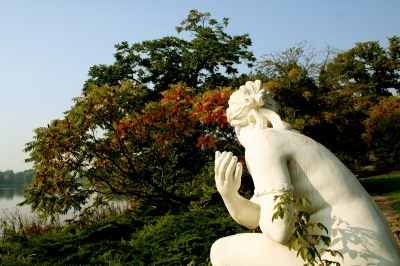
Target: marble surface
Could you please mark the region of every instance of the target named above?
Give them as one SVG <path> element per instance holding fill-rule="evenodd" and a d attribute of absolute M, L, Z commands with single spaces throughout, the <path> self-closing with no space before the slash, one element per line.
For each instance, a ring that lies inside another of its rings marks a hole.
<path fill-rule="evenodd" d="M 296 257 L 296 251 L 286 247 L 291 237 L 285 226 L 292 213 L 282 219 L 272 221 L 274 202 L 274 196 L 285 193 L 292 193 L 295 198 L 306 198 L 312 203 L 304 209 L 311 214 L 311 222 L 322 222 L 328 229 L 328 235 L 332 241 L 331 248 L 340 251 L 344 256 L 344 262 L 339 258 L 325 254 L 323 258 L 337 261 L 344 265 L 400 265 L 400 252 L 396 241 L 384 216 L 375 203 L 344 164 L 321 144 L 295 131 L 279 118 L 277 106 L 267 90 L 262 87 L 261 81 L 248 82 L 231 96 L 227 113 L 228 120 L 235 129 L 239 141 L 245 148 L 246 165 L 252 177 L 255 188 L 255 194 L 249 201 L 238 194 L 241 182 L 242 165 L 231 152 L 216 152 L 215 163 L 215 179 L 217 188 L 230 214 L 235 221 L 250 229 L 260 227 L 262 233 L 239 234 L 222 238 L 215 242 L 211 249 L 211 261 L 213 265 L 303 265 L 304 261 L 300 257 Z"/>

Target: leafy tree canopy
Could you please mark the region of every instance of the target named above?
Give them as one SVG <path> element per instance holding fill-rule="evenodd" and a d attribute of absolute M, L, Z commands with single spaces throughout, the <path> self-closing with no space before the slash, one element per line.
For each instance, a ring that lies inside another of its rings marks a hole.
<path fill-rule="evenodd" d="M 208 163 L 213 161 L 213 147 L 231 150 L 236 149 L 240 155 L 232 128 L 227 127 L 225 111 L 229 97 L 233 91 L 230 87 L 222 88 L 199 95 L 193 93 L 194 89 L 181 84 L 175 85 L 162 93 L 163 98 L 158 102 L 143 102 L 148 92 L 141 86 L 135 86 L 132 82 L 126 81 L 120 86 L 92 86 L 84 92 L 82 97 L 74 98 L 75 105 L 65 113 L 64 119 L 54 121 L 46 127 L 35 129 L 35 140 L 27 144 L 25 151 L 31 153 L 28 161 L 33 162 L 37 173 L 33 181 L 26 190 L 27 198 L 23 204 L 30 204 L 33 209 L 41 211 L 48 215 L 67 212 L 71 208 L 80 210 L 82 204 L 95 194 L 95 205 L 104 203 L 118 195 L 127 195 L 136 200 L 138 204 L 172 207 L 201 201 L 215 192 Z M 104 133 L 97 133 L 100 128 Z"/>
<path fill-rule="evenodd" d="M 396 36 L 389 38 L 389 48 L 383 48 L 376 42 L 357 43 L 355 47 L 341 53 L 329 46 L 324 50 L 318 51 L 311 45 L 305 42 L 281 52 L 272 53 L 265 56 L 257 65 L 256 76 L 263 79 L 266 87 L 270 89 L 277 102 L 281 104 L 281 115 L 296 129 L 320 142 L 336 154 L 342 160 L 351 167 L 357 165 L 357 161 L 367 154 L 367 147 L 361 137 L 365 130 L 364 122 L 369 116 L 368 110 L 377 104 L 381 98 L 390 95 L 389 89 L 395 89 L 399 92 L 400 76 L 400 38 Z"/>
<path fill-rule="evenodd" d="M 247 34 L 232 37 L 224 32 L 229 20 L 224 18 L 222 24 L 211 18 L 209 13 L 202 13 L 192 10 L 187 18 L 176 28 L 178 33 L 187 32 L 193 37 L 190 41 L 170 36 L 129 46 L 126 41 L 116 45 L 115 63 L 109 66 L 105 65 L 93 66 L 89 72 L 90 78 L 85 84 L 82 96 L 74 99 L 75 105 L 65 113 L 64 119 L 54 120 L 46 127 L 35 129 L 35 140 L 26 144 L 25 151 L 31 154 L 28 162 L 33 162 L 36 174 L 26 192 L 26 200 L 22 203 L 51 216 L 73 209 L 80 210 L 83 203 L 95 196 L 94 205 L 100 205 L 119 195 L 129 195 L 138 205 L 177 207 L 192 204 L 199 206 L 213 202 L 217 193 L 214 187 L 212 172 L 214 149 L 233 151 L 243 161 L 243 148 L 238 145 L 232 128 L 226 125 L 225 109 L 233 88 L 219 85 L 242 85 L 249 76 L 233 77 L 237 70 L 234 65 L 244 62 L 250 66 L 255 60 L 253 54 L 247 49 L 251 42 Z M 254 78 L 261 78 L 280 104 L 282 117 L 298 130 L 322 143 L 348 164 L 354 162 L 367 154 L 367 146 L 360 136 L 365 130 L 364 122 L 369 116 L 368 110 L 386 96 L 390 87 L 398 90 L 399 74 L 399 37 L 389 38 L 389 48 L 383 49 L 375 42 L 357 44 L 355 48 L 340 53 L 330 47 L 320 52 L 305 43 L 278 53 L 267 55 L 258 64 Z M 252 184 L 243 179 L 242 194 L 251 190 Z M 141 83 L 153 84 L 154 88 L 150 89 Z"/>
<path fill-rule="evenodd" d="M 248 34 L 230 36 L 224 30 L 228 25 L 228 18 L 223 18 L 222 24 L 211 17 L 210 13 L 201 13 L 196 10 L 191 10 L 188 16 L 176 29 L 178 33 L 187 32 L 193 37 L 190 41 L 171 36 L 149 41 L 145 41 L 131 45 L 125 42 L 115 45 L 117 51 L 114 56 L 117 61 L 112 65 L 96 65 L 90 68 L 89 79 L 84 86 L 84 90 L 88 90 L 90 82 L 98 85 L 107 84 L 111 86 L 120 85 L 121 80 L 133 80 L 140 84 L 153 84 L 155 92 L 163 91 L 171 84 L 184 83 L 198 91 L 229 85 L 231 75 L 239 73 L 235 65 L 245 63 L 250 67 L 255 60 L 252 52 L 247 49 L 252 44 Z M 158 93 L 153 97 L 158 98 Z"/>
<path fill-rule="evenodd" d="M 377 96 L 391 96 L 389 89 L 394 89 L 400 94 L 400 37 L 396 36 L 388 38 L 389 44 L 388 48 L 381 47 L 377 41 L 373 41 L 361 43 L 356 43 L 355 47 L 347 51 L 338 54 L 333 61 L 328 66 L 327 71 L 337 75 L 330 75 L 335 85 L 339 88 L 348 90 L 365 97 L 375 96 L 374 99 L 376 103 L 380 101 L 376 99 Z"/>
<path fill-rule="evenodd" d="M 174 207 L 192 204 L 204 204 L 213 199 L 216 192 L 212 181 L 211 168 L 214 155 L 213 148 L 225 150 L 236 150 L 236 154 L 243 156 L 243 148 L 237 146 L 237 141 L 232 128 L 226 126 L 225 111 L 229 97 L 233 91 L 233 87 L 221 87 L 211 90 L 219 85 L 238 82 L 240 78 L 224 76 L 222 69 L 227 76 L 238 72 L 234 65 L 246 61 L 250 67 L 255 58 L 246 48 L 252 44 L 247 34 L 231 37 L 223 31 L 229 20 L 224 18 L 222 24 L 211 18 L 209 13 L 201 13 L 193 9 L 177 29 L 178 33 L 185 31 L 192 34 L 193 39 L 188 41 L 174 37 L 170 37 L 128 45 L 127 41 L 117 45 L 116 61 L 112 66 L 101 65 L 92 67 L 89 72 L 90 78 L 86 83 L 81 97 L 74 98 L 75 105 L 65 113 L 65 118 L 53 121 L 46 127 L 35 129 L 35 140 L 26 144 L 25 152 L 31 153 L 28 162 L 33 162 L 37 173 L 26 192 L 26 199 L 22 204 L 30 204 L 33 209 L 41 211 L 45 215 L 53 216 L 58 213 L 65 213 L 70 209 L 80 210 L 83 203 L 95 196 L 94 205 L 102 204 L 119 195 L 128 195 L 140 205 Z M 138 83 L 150 83 L 155 86 L 151 89 Z"/>
<path fill-rule="evenodd" d="M 375 106 L 371 109 L 369 118 L 365 122 L 366 128 L 366 132 L 362 135 L 364 140 L 368 143 L 374 156 L 376 157 L 376 163 L 379 170 L 387 171 L 400 169 L 400 98 L 397 96 L 390 96 L 381 100 L 378 105 Z"/>

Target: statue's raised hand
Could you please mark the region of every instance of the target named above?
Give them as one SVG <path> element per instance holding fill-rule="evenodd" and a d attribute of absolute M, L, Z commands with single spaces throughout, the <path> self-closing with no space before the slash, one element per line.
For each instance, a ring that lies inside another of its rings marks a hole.
<path fill-rule="evenodd" d="M 236 194 L 240 187 L 241 182 L 242 168 L 242 164 L 237 162 L 238 160 L 236 156 L 233 156 L 231 152 L 222 152 L 217 151 L 215 158 L 215 178 L 217 189 L 222 197 L 228 197 L 232 195 Z"/>

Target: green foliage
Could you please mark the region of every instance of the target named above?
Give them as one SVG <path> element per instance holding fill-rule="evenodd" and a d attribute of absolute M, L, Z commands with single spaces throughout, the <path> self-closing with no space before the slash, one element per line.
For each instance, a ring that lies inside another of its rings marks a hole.
<path fill-rule="evenodd" d="M 383 170 L 387 172 L 393 170 L 400 169 L 400 98 L 397 96 L 391 96 L 381 100 L 379 103 L 370 110 L 370 116 L 366 121 L 366 131 L 363 135 L 363 138 L 369 145 L 373 154 L 377 159 L 375 162 L 378 170 Z"/>
<path fill-rule="evenodd" d="M 151 212 L 136 214 L 124 214 L 109 218 L 80 229 L 77 224 L 66 226 L 60 231 L 31 238 L 26 238 L 16 233 L 0 246 L 0 261 L 3 265 L 19 263 L 23 265 L 128 265 L 209 265 L 209 251 L 212 243 L 224 236 L 248 231 L 235 223 L 229 216 L 224 209 L 215 207 L 207 210 L 194 210 L 177 214 L 152 215 Z"/>
<path fill-rule="evenodd" d="M 360 43 L 356 43 L 355 47 L 344 52 L 338 54 L 333 61 L 329 64 L 327 69 L 328 73 L 331 71 L 337 74 L 330 79 L 335 78 L 337 82 L 336 86 L 340 86 L 344 89 L 358 93 L 360 96 L 368 98 L 373 101 L 379 96 L 391 96 L 389 89 L 393 88 L 400 92 L 400 82 L 399 84 L 400 75 L 399 71 L 400 67 L 400 37 L 395 36 L 388 38 L 389 44 L 388 48 L 381 47 L 377 41 L 372 41 Z"/>
<path fill-rule="evenodd" d="M 376 194 L 380 195 L 393 192 L 400 191 L 400 173 L 398 172 L 392 172 L 394 173 L 383 174 L 378 176 L 374 176 L 366 178 L 362 178 L 358 179 L 361 184 L 368 193 L 372 194 Z"/>
<path fill-rule="evenodd" d="M 256 77 L 263 79 L 266 87 L 270 90 L 281 107 L 281 116 L 296 129 L 319 142 L 328 148 L 350 167 L 354 170 L 360 167 L 360 163 L 364 161 L 369 148 L 360 136 L 365 132 L 364 124 L 369 115 L 369 109 L 379 103 L 379 100 L 390 95 L 389 89 L 399 89 L 400 51 L 399 37 L 395 36 L 389 39 L 389 48 L 383 48 L 376 42 L 357 43 L 355 47 L 341 53 L 329 46 L 324 50 L 318 51 L 311 45 L 305 42 L 299 44 L 282 52 L 277 52 L 266 55 L 257 65 Z"/>
<path fill-rule="evenodd" d="M 94 83 L 99 86 L 103 84 L 118 85 L 125 80 L 133 80 L 139 83 L 154 84 L 154 92 L 161 92 L 171 84 L 185 83 L 190 87 L 195 88 L 200 92 L 210 88 L 214 89 L 218 86 L 229 86 L 229 76 L 239 72 L 234 66 L 245 62 L 250 68 L 255 60 L 253 54 L 246 49 L 252 44 L 248 34 L 232 36 L 223 31 L 228 24 L 228 19 L 224 18 L 222 23 L 212 19 L 210 13 L 201 13 L 195 10 L 191 10 L 188 16 L 176 29 L 178 33 L 188 32 L 192 40 L 186 40 L 171 36 L 164 37 L 160 39 L 145 41 L 131 45 L 125 42 L 115 45 L 117 51 L 114 56 L 117 61 L 112 65 L 96 65 L 90 68 L 89 74 L 90 78 L 85 84 L 84 91 L 90 87 L 89 83 Z M 158 99 L 158 94 L 153 94 L 154 99 Z M 228 76 L 221 74 L 223 70 Z"/>
<path fill-rule="evenodd" d="M 373 140 L 371 144 L 375 156 L 378 158 L 377 163 L 377 169 L 383 169 L 386 171 L 396 170 L 400 170 L 400 124 L 393 123 L 393 121 L 389 120 L 383 120 L 375 130 L 373 134 Z"/>
<path fill-rule="evenodd" d="M 259 63 L 255 74 L 237 76 L 236 64 L 246 63 L 250 68 L 256 59 L 248 48 L 252 45 L 248 34 L 230 36 L 224 31 L 229 23 L 226 17 L 220 23 L 209 14 L 191 10 L 188 16 L 176 29 L 178 33 L 191 35 L 189 40 L 171 36 L 129 45 L 126 41 L 116 45 L 115 63 L 111 65 L 96 65 L 89 69 L 89 80 L 85 83 L 82 96 L 74 99 L 75 105 L 65 113 L 65 117 L 35 130 L 35 140 L 26 144 L 25 152 L 30 154 L 29 162 L 33 162 L 35 175 L 26 192 L 26 199 L 22 204 L 30 204 L 33 209 L 54 217 L 71 209 L 80 210 L 91 196 L 95 196 L 93 208 L 105 206 L 108 201 L 120 195 L 127 195 L 133 199 L 138 209 L 155 209 L 162 214 L 164 210 L 187 210 L 190 205 L 199 209 L 182 215 L 119 217 L 120 221 L 111 220 L 85 227 L 85 221 L 53 236 L 47 235 L 37 241 L 15 233 L 9 246 L 1 245 L 1 263 L 5 264 L 17 261 L 21 265 L 33 262 L 46 263 L 49 254 L 54 252 L 56 259 L 48 264 L 92 263 L 117 265 L 128 262 L 134 265 L 146 265 L 186 263 L 192 265 L 205 263 L 208 258 L 209 245 L 227 225 L 224 235 L 239 229 L 207 208 L 222 203 L 214 185 L 212 170 L 215 149 L 233 151 L 244 165 L 244 150 L 238 143 L 233 129 L 227 125 L 225 110 L 233 88 L 220 86 L 239 86 L 249 79 L 261 78 L 280 104 L 282 117 L 296 129 L 322 143 L 347 163 L 355 164 L 365 157 L 367 146 L 361 139 L 369 108 L 388 96 L 390 87 L 399 91 L 400 37 L 389 38 L 389 47 L 384 49 L 376 42 L 359 43 L 352 49 L 340 53 L 330 47 L 320 52 L 305 43 L 278 53 L 268 55 Z M 309 224 L 309 213 L 299 211 L 293 219 L 295 240 L 291 247 L 298 250 L 302 258 L 312 263 L 322 252 L 336 252 L 328 249 L 316 250 L 310 243 L 330 243 L 325 235 L 307 235 L 307 229 L 324 229 L 323 224 Z M 390 147 L 397 149 L 398 127 L 388 122 L 383 122 L 374 128 L 373 146 L 378 157 L 392 165 L 398 163 L 398 152 L 388 153 Z M 293 198 L 282 198 L 273 219 L 282 218 L 287 206 L 293 204 Z M 250 178 L 244 178 L 240 193 L 247 196 L 251 193 L 253 184 Z M 0 182 L 12 182 L 18 174 L 0 171 Z M 90 214 L 91 207 L 82 214 Z M 306 204 L 304 199 L 296 201 Z"/>
<path fill-rule="evenodd" d="M 391 95 L 389 89 L 396 89 L 399 93 L 400 69 L 400 38 L 395 36 L 388 39 L 390 45 L 386 48 L 381 47 L 378 42 L 372 42 L 356 43 L 355 47 L 344 52 L 338 53 L 333 60 L 326 65 L 323 76 L 320 75 L 320 83 L 324 84 L 324 87 L 331 91 L 328 95 L 330 101 L 338 104 L 336 111 L 331 112 L 334 125 L 338 126 L 342 129 L 341 134 L 336 136 L 338 148 L 346 151 L 343 157 L 354 157 L 359 160 L 362 159 L 363 154 L 367 154 L 368 148 L 365 144 L 360 141 L 360 137 L 365 129 L 364 125 L 369 115 L 369 109 L 378 104 L 380 100 L 385 98 Z M 331 148 L 333 143 L 327 147 Z"/>
<path fill-rule="evenodd" d="M 385 194 L 385 196 L 389 197 L 389 198 L 393 203 L 393 207 L 396 211 L 398 215 L 399 219 L 400 217 L 400 188 L 399 190 L 391 192 Z M 400 220 L 399 221 L 400 223 Z"/>
<path fill-rule="evenodd" d="M 396 210 L 398 218 L 397 221 L 390 223 L 393 232 L 395 237 L 400 244 L 400 230 L 399 232 L 400 224 L 400 172 L 390 172 L 390 173 L 364 178 L 359 179 L 362 186 L 371 194 L 375 194 L 387 196 L 392 202 L 392 207 Z"/>
<path fill-rule="evenodd" d="M 397 221 L 390 223 L 393 232 L 395 237 L 400 245 L 400 230 L 399 232 L 400 224 L 400 172 L 391 172 L 385 174 L 359 179 L 360 182 L 365 189 L 371 194 L 377 194 L 387 196 L 392 202 L 393 207 L 396 211 L 398 216 Z"/>
<path fill-rule="evenodd" d="M 318 228 L 321 232 L 325 231 L 328 235 L 328 229 L 321 223 L 310 223 L 310 214 L 305 211 L 296 211 L 294 205 L 300 205 L 305 207 L 307 203 L 311 203 L 307 199 L 303 198 L 297 199 L 293 199 L 292 195 L 288 193 L 281 195 L 274 196 L 274 201 L 279 200 L 279 201 L 274 207 L 275 213 L 273 214 L 272 221 L 279 218 L 283 219 L 284 215 L 289 213 L 289 207 L 293 210 L 294 214 L 293 218 L 289 219 L 287 223 L 287 230 L 291 232 L 293 237 L 288 247 L 297 251 L 297 256 L 301 256 L 304 261 L 308 261 L 306 265 L 315 265 L 316 263 L 319 265 L 341 265 L 338 262 L 330 261 L 326 259 L 322 259 L 323 254 L 329 252 L 333 257 L 340 256 L 343 260 L 343 255 L 339 252 L 335 250 L 329 249 L 332 240 L 327 236 L 322 234 L 313 234 L 309 232 L 316 232 Z M 327 248 L 318 248 L 321 241 Z"/>
<path fill-rule="evenodd" d="M 146 102 L 147 90 L 141 86 L 136 86 L 127 81 L 120 86 L 92 86 L 83 93 L 82 97 L 75 98 L 75 105 L 65 113 L 65 119 L 52 121 L 47 127 L 35 129 L 35 140 L 27 144 L 25 151 L 31 153 L 28 161 L 33 162 L 37 174 L 26 190 L 26 199 L 22 204 L 30 204 L 33 209 L 41 211 L 44 216 L 65 213 L 70 209 L 80 210 L 83 203 L 88 201 L 91 196 L 95 195 L 94 205 L 100 205 L 119 195 L 126 195 L 137 198 L 141 205 L 174 208 L 197 201 L 203 201 L 209 194 L 206 183 L 211 184 L 212 180 L 201 178 L 208 175 L 207 163 L 214 161 L 214 148 L 225 150 L 239 150 L 238 154 L 243 154 L 243 147 L 238 147 L 233 129 L 227 126 L 225 110 L 233 88 L 221 88 L 198 95 L 193 94 L 193 89 L 181 84 L 175 85 L 162 93 L 163 98 L 158 102 Z"/>
<path fill-rule="evenodd" d="M 318 116 L 321 108 L 319 104 L 323 95 L 318 83 L 319 71 L 330 61 L 337 51 L 327 46 L 326 51 L 316 51 L 314 47 L 305 42 L 303 42 L 282 52 L 276 52 L 263 56 L 263 60 L 257 63 L 256 75 L 265 81 L 265 85 L 271 92 L 276 100 L 281 106 L 281 114 L 286 121 L 291 123 L 298 130 L 303 131 L 305 125 L 312 123 L 317 123 Z M 325 58 L 320 62 L 317 60 L 321 57 Z"/>
<path fill-rule="evenodd" d="M 219 23 L 208 14 L 192 10 L 186 19 L 176 28 L 177 32 L 191 34 L 191 40 L 168 36 L 158 40 L 146 41 L 129 46 L 126 42 L 116 45 L 115 64 L 94 66 L 89 71 L 90 79 L 86 82 L 82 96 L 74 99 L 75 105 L 65 113 L 64 119 L 54 120 L 47 126 L 35 130 L 35 140 L 26 145 L 25 151 L 30 153 L 29 162 L 33 162 L 36 175 L 26 192 L 27 199 L 22 204 L 30 204 L 32 208 L 50 216 L 66 212 L 70 209 L 80 210 L 82 204 L 95 194 L 94 205 L 100 205 L 119 195 L 127 195 L 138 200 L 144 206 L 162 206 L 166 208 L 178 208 L 183 205 L 203 206 L 215 200 L 216 190 L 210 187 L 209 171 L 215 149 L 234 151 L 244 162 L 244 149 L 238 145 L 234 130 L 227 125 L 225 110 L 233 88 L 218 85 L 241 85 L 249 77 L 262 78 L 282 107 L 282 116 L 296 129 L 322 143 L 353 169 L 365 158 L 367 144 L 359 137 L 364 131 L 364 121 L 368 116 L 367 109 L 375 104 L 398 79 L 398 37 L 391 38 L 389 49 L 379 48 L 378 44 L 362 45 L 343 53 L 338 53 L 329 47 L 323 54 L 304 43 L 280 53 L 271 54 L 259 63 L 256 74 L 234 76 L 238 73 L 234 65 L 246 62 L 250 67 L 255 60 L 248 48 L 252 43 L 248 35 L 230 36 L 224 31 L 228 24 L 228 18 Z M 379 80 L 380 90 L 371 89 L 372 80 Z M 349 66 L 346 58 L 360 66 L 354 69 Z M 245 195 L 252 185 L 248 183 L 242 191 Z M 370 78 L 357 78 L 366 75 L 365 69 L 369 70 Z M 386 74 L 373 74 L 379 70 L 379 65 Z M 139 83 L 153 84 L 153 89 Z M 325 59 L 319 60 L 321 54 Z"/>
<path fill-rule="evenodd" d="M 125 213 L 107 218 L 97 222 L 84 224 L 78 221 L 63 227 L 51 226 L 35 233 L 25 224 L 25 235 L 18 224 L 19 218 L 15 218 L 15 227 L 10 227 L 7 235 L 0 244 L 0 264 L 5 265 L 210 265 L 209 258 L 209 251 L 212 243 L 224 236 L 239 233 L 249 232 L 231 219 L 223 206 L 219 207 L 207 205 L 205 209 L 200 209 L 176 213 L 172 212 L 167 214 L 158 209 L 150 208 L 146 210 L 133 213 Z M 396 179 L 400 179 L 399 173 L 390 173 L 391 183 L 387 179 L 388 175 L 373 177 L 377 183 L 381 182 L 390 187 Z M 322 226 L 314 223 L 309 228 L 312 233 L 312 227 L 318 230 L 326 231 Z M 299 199 L 298 204 L 307 205 L 307 199 Z M 307 213 L 302 213 L 300 217 L 304 221 L 308 219 Z M 286 210 L 285 205 L 278 204 L 277 210 Z M 400 198 L 394 190 L 389 196 Z M 34 221 L 32 228 L 37 227 L 38 220 Z M 328 240 L 321 237 L 321 242 Z M 12 221 L 7 220 L 10 226 Z M 307 257 L 305 250 L 303 256 Z M 280 218 L 278 213 L 275 218 Z M 299 235 L 301 231 L 295 231 Z"/>
<path fill-rule="evenodd" d="M 295 129 L 323 144 L 351 167 L 356 159 L 365 154 L 366 146 L 360 137 L 364 130 L 362 120 L 366 118 L 365 110 L 356 110 L 350 92 L 344 91 L 333 86 L 331 78 L 337 74 L 332 72 L 327 73 L 327 67 L 337 54 L 337 51 L 329 46 L 324 51 L 316 51 L 314 47 L 305 42 L 281 52 L 277 52 L 264 56 L 264 60 L 258 63 L 257 75 L 266 81 L 265 85 L 271 92 L 276 100 L 281 106 L 280 112 L 283 119 Z"/>

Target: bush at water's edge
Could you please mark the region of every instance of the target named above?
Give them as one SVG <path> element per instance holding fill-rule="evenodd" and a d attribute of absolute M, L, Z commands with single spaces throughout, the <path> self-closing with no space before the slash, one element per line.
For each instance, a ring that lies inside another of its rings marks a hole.
<path fill-rule="evenodd" d="M 238 225 L 232 220 L 224 207 L 220 206 L 213 206 L 206 210 L 202 209 L 186 211 L 172 214 L 162 214 L 149 211 L 136 213 L 125 213 L 117 215 L 89 224 L 83 221 L 78 222 L 62 227 L 47 228 L 37 235 L 32 235 L 27 227 L 23 228 L 15 226 L 13 230 L 8 230 L 0 245 L 0 264 L 5 265 L 189 265 L 209 265 L 209 253 L 211 245 L 219 238 L 242 232 L 250 231 Z M 392 173 L 384 175 L 358 179 L 368 192 L 376 194 L 385 193 L 395 201 L 396 209 L 400 213 L 400 208 L 396 199 L 400 199 L 400 173 Z M 34 223 L 29 230 L 35 230 Z"/>
<path fill-rule="evenodd" d="M 242 232 L 250 232 L 232 220 L 224 208 L 217 207 L 207 210 L 195 210 L 159 216 L 147 215 L 142 216 L 127 213 L 108 218 L 81 229 L 79 224 L 69 225 L 51 234 L 45 234 L 31 238 L 17 232 L 9 233 L 4 243 L 0 246 L 0 264 L 5 265 L 55 265 L 181 265 L 208 265 L 210 247 L 218 238 Z"/>

